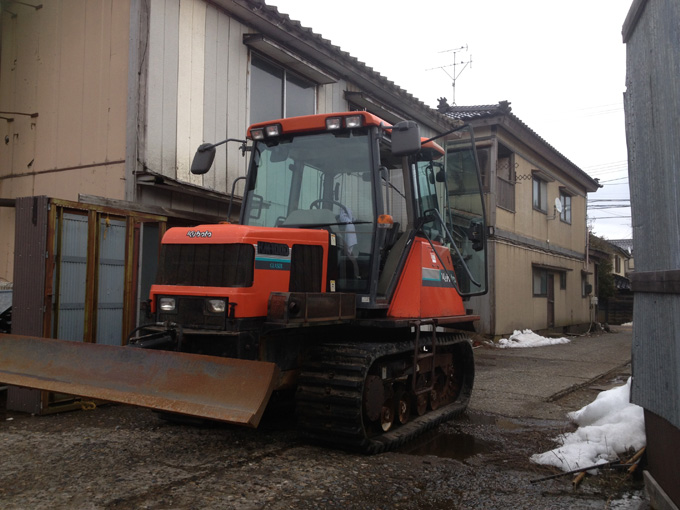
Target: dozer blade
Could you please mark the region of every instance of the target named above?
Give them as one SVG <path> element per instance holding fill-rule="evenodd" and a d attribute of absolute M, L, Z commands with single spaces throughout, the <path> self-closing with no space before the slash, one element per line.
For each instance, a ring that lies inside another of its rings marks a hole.
<path fill-rule="evenodd" d="M 278 367 L 272 363 L 127 347 L 121 347 L 15 335 L 0 334 L 0 379 L 2 383 L 117 402 L 177 413 L 257 427 L 271 394 L 278 375 Z"/>

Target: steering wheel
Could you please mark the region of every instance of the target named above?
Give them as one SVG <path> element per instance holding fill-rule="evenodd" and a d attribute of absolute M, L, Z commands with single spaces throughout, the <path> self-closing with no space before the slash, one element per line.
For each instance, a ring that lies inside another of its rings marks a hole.
<path fill-rule="evenodd" d="M 329 203 L 335 205 L 344 210 L 345 214 L 350 218 L 352 217 L 349 212 L 345 205 L 335 200 L 322 198 L 315 200 L 310 204 L 309 209 L 321 209 L 321 204 L 325 203 Z"/>

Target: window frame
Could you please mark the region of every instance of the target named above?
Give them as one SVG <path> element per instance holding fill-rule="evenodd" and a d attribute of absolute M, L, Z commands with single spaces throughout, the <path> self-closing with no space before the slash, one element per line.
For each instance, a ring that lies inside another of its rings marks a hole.
<path fill-rule="evenodd" d="M 572 213 L 571 215 L 572 207 L 572 195 L 569 194 L 562 190 L 560 193 L 559 197 L 562 204 L 562 210 L 559 215 L 561 222 L 571 225 L 572 223 Z"/>
<path fill-rule="evenodd" d="M 498 154 L 496 164 L 497 194 L 497 206 L 509 212 L 516 213 L 516 208 L 515 185 L 516 180 L 515 171 L 515 153 L 499 143 Z M 499 170 L 501 160 L 508 160 L 508 178 L 501 176 Z"/>
<path fill-rule="evenodd" d="M 548 210 L 547 201 L 547 186 L 548 182 L 540 177 L 533 175 L 532 178 L 532 205 L 533 209 L 542 213 L 547 214 Z M 537 184 L 538 186 L 538 201 L 537 198 Z"/>
<path fill-rule="evenodd" d="M 548 293 L 548 270 L 534 267 L 532 271 L 532 296 L 536 298 L 537 296 L 542 298 L 547 297 Z M 536 290 L 537 288 L 537 278 L 540 278 L 539 289 L 538 293 Z"/>
<path fill-rule="evenodd" d="M 586 273 L 582 272 L 581 277 L 581 284 L 582 298 L 588 298 L 590 294 L 588 291 L 588 286 L 590 285 L 588 279 L 588 273 Z M 591 285 L 590 291 L 592 292 L 593 291 L 592 286 Z"/>
<path fill-rule="evenodd" d="M 559 273 L 560 283 L 560 290 L 566 290 L 567 288 L 567 272 L 565 271 Z"/>
<path fill-rule="evenodd" d="M 250 124 L 294 116 L 303 115 L 312 115 L 317 113 L 318 84 L 312 80 L 257 52 L 252 51 L 250 61 L 249 107 Z M 281 110 L 278 114 L 272 115 L 268 115 L 263 119 L 253 118 L 253 104 L 254 90 L 252 82 L 254 75 L 253 68 L 256 67 L 262 72 L 268 72 L 266 68 L 274 68 L 281 72 L 281 75 L 276 77 L 280 80 L 280 104 Z M 289 83 L 296 84 L 303 83 L 308 84 L 313 93 L 311 112 L 289 114 L 288 93 Z M 263 64 L 258 66 L 258 60 Z"/>

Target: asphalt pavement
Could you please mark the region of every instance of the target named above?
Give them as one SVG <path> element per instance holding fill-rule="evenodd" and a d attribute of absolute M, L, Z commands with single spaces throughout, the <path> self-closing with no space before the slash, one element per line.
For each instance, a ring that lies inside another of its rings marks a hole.
<path fill-rule="evenodd" d="M 561 420 L 565 418 L 565 412 L 575 410 L 592 401 L 585 390 L 590 390 L 590 394 L 596 396 L 598 392 L 616 385 L 616 378 L 621 385 L 630 373 L 632 326 L 614 326 L 611 333 L 604 332 L 585 336 L 567 336 L 571 341 L 566 344 L 529 348 L 496 348 L 481 346 L 475 349 L 476 372 L 472 398 L 468 410 L 477 413 L 491 413 L 514 418 Z M 569 400 L 570 395 L 581 393 L 587 401 Z"/>

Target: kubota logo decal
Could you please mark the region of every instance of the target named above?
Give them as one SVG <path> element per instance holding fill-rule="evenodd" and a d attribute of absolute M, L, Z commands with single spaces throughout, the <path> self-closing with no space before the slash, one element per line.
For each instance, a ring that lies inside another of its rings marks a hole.
<path fill-rule="evenodd" d="M 208 238 L 212 237 L 212 232 L 208 230 L 203 231 L 197 230 L 188 230 L 186 236 L 192 238 Z"/>

